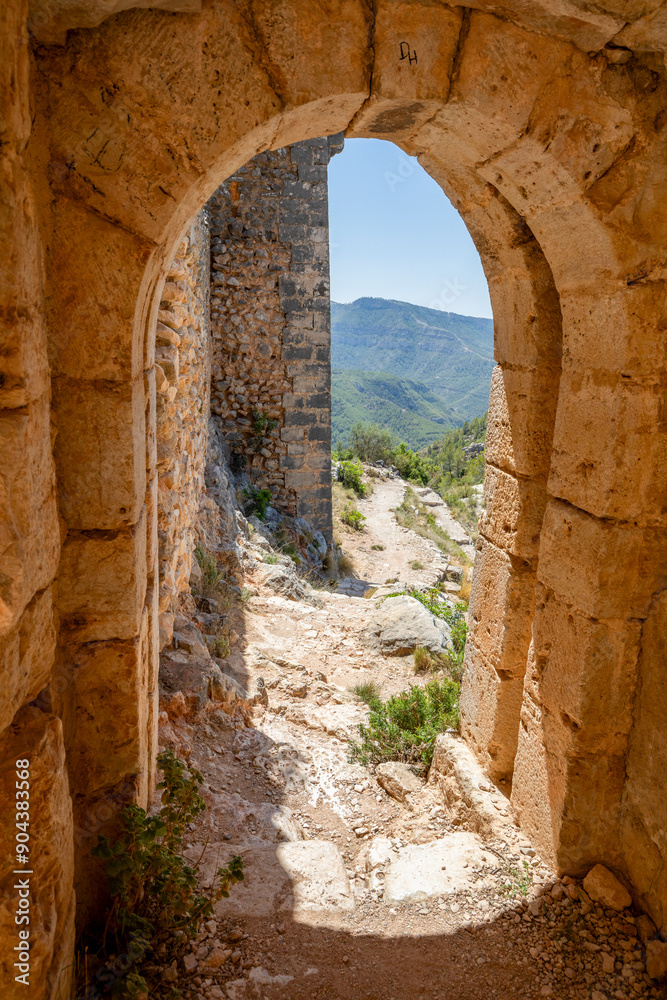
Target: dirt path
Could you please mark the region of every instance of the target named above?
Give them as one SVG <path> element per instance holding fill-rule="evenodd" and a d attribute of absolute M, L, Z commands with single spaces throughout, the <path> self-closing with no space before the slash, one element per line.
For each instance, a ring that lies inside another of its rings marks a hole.
<path fill-rule="evenodd" d="M 255 587 L 229 662 L 249 689 L 261 674 L 269 705 L 254 708 L 252 726 L 242 725 L 211 705 L 193 719 L 162 716 L 162 742 L 172 745 L 204 774 L 207 811 L 194 832 L 190 853 L 194 861 L 206 846 L 204 870 L 208 877 L 235 852 L 244 855 L 248 878 L 217 906 L 217 914 L 188 953 L 172 962 L 173 975 L 185 996 L 201 1000 L 501 1000 L 553 997 L 562 1000 L 627 1000 L 639 996 L 664 997 L 646 978 L 633 915 L 622 916 L 586 901 L 576 885 L 559 883 L 519 831 L 504 796 L 467 762 L 475 784 L 476 808 L 459 810 L 455 796 L 446 804 L 438 771 L 429 783 L 420 780 L 402 803 L 386 792 L 371 769 L 349 761 L 349 744 L 368 709 L 349 689 L 360 682 L 375 680 L 386 696 L 416 681 L 411 657 L 382 658 L 369 647 L 365 630 L 377 601 L 342 592 L 314 594 L 311 604 L 289 600 Z M 352 555 L 365 588 L 396 577 L 408 584 L 434 583 L 444 563 L 436 546 L 397 526 L 391 510 L 401 503 L 406 485 L 391 480 L 377 484 L 372 498 L 358 503 L 368 520 L 365 534 L 353 538 Z M 467 752 L 453 736 L 447 742 L 454 760 Z M 413 570 L 414 559 L 421 560 L 429 570 Z"/>
<path fill-rule="evenodd" d="M 407 586 L 431 586 L 439 580 L 447 566 L 447 559 L 434 544 L 397 523 L 394 512 L 402 503 L 406 492 L 406 484 L 399 478 L 374 481 L 372 496 L 357 500 L 357 508 L 367 518 L 363 533 L 348 530 L 344 538 L 344 550 L 351 558 L 355 568 L 355 578 L 369 586 L 380 586 L 398 582 Z M 341 593 L 363 593 L 363 589 L 353 582 L 342 581 L 338 588 Z M 459 532 L 464 530 L 457 524 Z"/>

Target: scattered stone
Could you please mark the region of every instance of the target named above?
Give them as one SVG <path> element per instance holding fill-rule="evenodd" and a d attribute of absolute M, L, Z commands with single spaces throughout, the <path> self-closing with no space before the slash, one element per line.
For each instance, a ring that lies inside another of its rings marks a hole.
<path fill-rule="evenodd" d="M 656 936 L 657 931 L 651 919 L 646 914 L 642 914 L 637 918 L 636 925 L 637 934 L 644 945 L 645 944 Z"/>
<path fill-rule="evenodd" d="M 403 656 L 413 652 L 418 645 L 424 647 L 433 653 L 439 653 L 452 648 L 450 629 L 445 622 L 431 614 L 417 599 L 407 596 L 399 596 L 386 599 L 374 612 L 365 632 L 369 644 L 377 648 L 386 656 Z"/>
<path fill-rule="evenodd" d="M 310 840 L 279 845 L 276 849 L 277 859 L 291 881 L 293 900 L 284 904 L 294 911 L 323 910 L 339 910 L 348 911 L 354 909 L 354 897 L 340 852 L 334 843 L 320 840 Z"/>
<path fill-rule="evenodd" d="M 588 873 L 583 882 L 583 887 L 590 898 L 608 908 L 620 911 L 632 904 L 632 899 L 628 891 L 610 871 L 602 865 L 598 864 Z"/>
<path fill-rule="evenodd" d="M 422 783 L 406 764 L 398 762 L 383 762 L 376 767 L 376 778 L 379 784 L 388 794 L 401 803 L 407 803 L 409 793 L 420 791 L 422 787 Z"/>
<path fill-rule="evenodd" d="M 667 943 L 657 940 L 650 940 L 646 946 L 646 971 L 649 977 L 653 979 L 660 979 L 667 976 Z"/>
<path fill-rule="evenodd" d="M 472 886 L 472 863 L 483 861 L 482 844 L 477 835 L 466 832 L 456 832 L 426 844 L 412 844 L 400 849 L 396 860 L 392 861 L 386 873 L 384 898 L 387 903 L 414 902 L 443 895 Z"/>
<path fill-rule="evenodd" d="M 214 948 L 205 960 L 199 964 L 200 971 L 207 972 L 214 971 L 220 968 L 232 955 L 232 950 L 227 948 Z"/>

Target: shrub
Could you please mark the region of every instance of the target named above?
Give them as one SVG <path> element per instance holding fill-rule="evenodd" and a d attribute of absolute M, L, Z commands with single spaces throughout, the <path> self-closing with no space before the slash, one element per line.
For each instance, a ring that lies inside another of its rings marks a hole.
<path fill-rule="evenodd" d="M 363 469 L 360 463 L 351 461 L 344 461 L 339 464 L 338 471 L 338 478 L 344 487 L 351 489 L 360 497 L 365 496 L 367 491 L 362 481 Z"/>
<path fill-rule="evenodd" d="M 101 835 L 91 853 L 105 862 L 106 875 L 112 902 L 106 925 L 102 953 L 106 955 L 110 938 L 111 952 L 130 954 L 132 962 L 126 970 L 124 996 L 135 996 L 149 992 L 149 983 L 132 965 L 140 965 L 152 948 L 156 937 L 168 934 L 191 937 L 196 934 L 200 921 L 212 916 L 214 902 L 229 896 L 231 885 L 244 879 L 244 864 L 241 856 L 234 856 L 226 866 L 217 868 L 210 890 L 204 895 L 199 888 L 196 868 L 191 866 L 181 854 L 184 830 L 206 807 L 198 790 L 204 779 L 200 772 L 191 770 L 168 749 L 158 755 L 158 764 L 163 772 L 163 779 L 157 786 L 162 793 L 160 813 L 151 817 L 139 806 L 127 805 L 121 814 L 122 830 L 115 841 Z"/>
<path fill-rule="evenodd" d="M 250 513 L 255 515 L 262 521 L 265 519 L 268 507 L 271 503 L 272 497 L 270 490 L 259 488 L 253 485 L 244 487 L 243 493 L 248 502 Z"/>
<path fill-rule="evenodd" d="M 432 680 L 423 687 L 411 685 L 408 690 L 392 697 L 385 703 L 375 699 L 370 704 L 370 717 L 367 725 L 359 724 L 360 742 L 351 741 L 350 746 L 351 759 L 366 765 L 392 760 L 401 761 L 414 765 L 425 771 L 431 763 L 436 735 L 450 729 L 458 728 L 459 720 L 458 703 L 461 684 L 453 680 L 447 679 L 442 681 Z"/>
<path fill-rule="evenodd" d="M 378 425 L 370 425 L 358 423 L 351 428 L 348 440 L 349 450 L 361 460 L 372 463 L 382 460 L 386 462 L 392 462 L 395 445 L 394 438 L 390 431 L 381 429 Z"/>
<path fill-rule="evenodd" d="M 377 551 L 383 551 L 385 550 L 385 546 L 381 544 L 375 544 L 371 546 L 371 549 Z"/>
<path fill-rule="evenodd" d="M 342 511 L 340 518 L 342 522 L 355 530 L 362 531 L 366 517 L 354 507 L 349 506 Z"/>
<path fill-rule="evenodd" d="M 200 597 L 211 597 L 219 591 L 221 586 L 224 581 L 225 573 L 219 570 L 214 556 L 203 549 L 201 543 L 198 543 L 195 549 L 195 556 L 198 562 L 202 576 L 202 581 L 200 589 Z"/>
<path fill-rule="evenodd" d="M 424 569 L 424 565 L 422 564 L 420 560 L 416 559 L 410 562 L 410 567 L 416 571 Z"/>
<path fill-rule="evenodd" d="M 452 676 L 457 680 L 461 680 L 465 646 L 468 629 L 465 615 L 467 610 L 465 602 L 458 602 L 453 609 L 442 599 L 440 592 L 437 588 L 431 588 L 426 591 L 420 591 L 414 588 L 408 591 L 409 595 L 420 601 L 433 615 L 445 621 L 449 625 L 453 649 L 453 653 L 441 654 L 439 658 L 443 666 L 447 665 Z"/>
<path fill-rule="evenodd" d="M 209 644 L 209 651 L 211 655 L 223 659 L 230 655 L 230 644 L 228 636 L 221 634 L 213 639 Z"/>

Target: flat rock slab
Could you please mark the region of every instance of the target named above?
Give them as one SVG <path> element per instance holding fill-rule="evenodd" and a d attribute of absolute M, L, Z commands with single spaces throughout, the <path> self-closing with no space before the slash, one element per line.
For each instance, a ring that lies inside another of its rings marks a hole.
<path fill-rule="evenodd" d="M 484 864 L 487 859 L 482 842 L 475 834 L 464 832 L 455 832 L 433 842 L 417 845 L 409 845 L 400 849 L 396 860 L 392 861 L 386 871 L 384 897 L 386 903 L 415 902 L 470 889 L 474 886 L 479 889 L 481 880 L 472 883 L 473 865 Z"/>
<path fill-rule="evenodd" d="M 406 656 L 419 646 L 424 647 L 433 653 L 443 652 L 452 648 L 451 635 L 447 624 L 433 615 L 417 599 L 407 596 L 388 597 L 374 612 L 365 631 L 366 641 L 386 656 Z"/>
<path fill-rule="evenodd" d="M 276 850 L 278 861 L 290 879 L 292 899 L 283 904 L 294 911 L 349 911 L 355 908 L 354 898 L 341 854 L 335 844 L 320 839 L 282 844 Z"/>
<path fill-rule="evenodd" d="M 233 855 L 240 854 L 245 862 L 245 880 L 231 889 L 230 896 L 216 905 L 216 914 L 221 917 L 264 917 L 281 912 L 289 912 L 295 917 L 314 914 L 339 916 L 355 908 L 354 897 L 340 853 L 335 844 L 320 839 L 285 843 L 268 846 L 218 844 L 210 844 L 202 865 L 202 874 L 210 879 L 216 864 L 222 864 Z"/>

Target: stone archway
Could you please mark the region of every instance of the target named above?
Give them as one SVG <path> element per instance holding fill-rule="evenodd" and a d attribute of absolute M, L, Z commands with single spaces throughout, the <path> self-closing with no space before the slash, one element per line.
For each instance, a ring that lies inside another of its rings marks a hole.
<path fill-rule="evenodd" d="M 228 0 L 187 15 L 135 9 L 68 36 L 66 46 L 37 47 L 34 62 L 35 123 L 27 125 L 28 95 L 19 105 L 12 156 L 29 172 L 17 185 L 40 230 L 23 225 L 20 299 L 30 299 L 23 378 L 30 391 L 6 404 L 23 412 L 11 429 L 15 536 L 1 619 L 12 665 L 7 696 L 8 761 L 25 734 L 59 760 L 56 790 L 66 790 L 65 754 L 74 810 L 73 826 L 56 794 L 43 806 L 45 834 L 57 826 L 64 843 L 78 847 L 78 901 L 95 900 L 94 874 L 85 863 L 91 839 L 128 795 L 145 802 L 151 788 L 156 728 L 157 536 L 155 522 L 155 399 L 152 337 L 167 263 L 189 219 L 220 181 L 261 150 L 332 132 L 391 139 L 423 163 L 459 209 L 478 246 L 489 282 L 496 325 L 496 356 L 487 457 L 489 502 L 477 558 L 463 712 L 465 733 L 494 778 L 513 776 L 513 801 L 529 833 L 562 870 L 574 871 L 603 859 L 624 873 L 660 925 L 667 894 L 665 819 L 659 780 L 665 715 L 661 653 L 664 630 L 664 315 L 664 67 L 644 18 L 629 27 L 613 14 L 590 14 L 572 4 L 556 16 L 536 3 L 523 17 L 421 3 L 283 0 L 280 4 Z M 44 968 L 62 963 L 71 943 L 71 864 L 56 870 L 59 958 L 45 946 Z M 48 371 L 55 438 L 53 467 L 48 446 Z M 59 624 L 58 653 L 34 636 L 51 636 Z M 39 265 L 40 239 L 46 258 L 45 297 Z M 46 540 L 36 551 L 23 541 L 37 532 Z M 26 53 L 18 47 L 15 66 L 25 71 Z M 60 554 L 56 494 L 64 544 Z"/>

